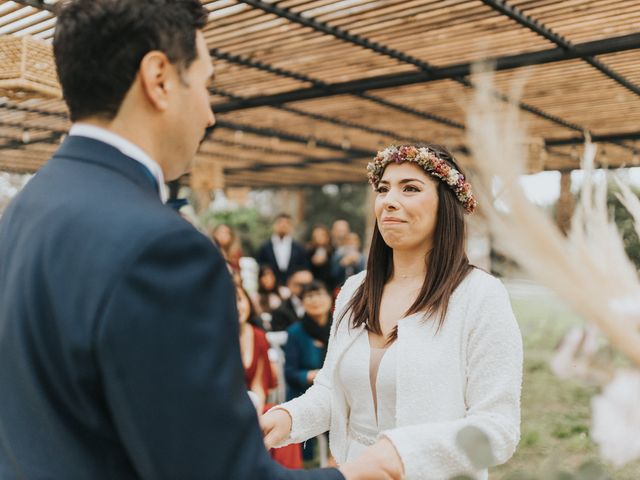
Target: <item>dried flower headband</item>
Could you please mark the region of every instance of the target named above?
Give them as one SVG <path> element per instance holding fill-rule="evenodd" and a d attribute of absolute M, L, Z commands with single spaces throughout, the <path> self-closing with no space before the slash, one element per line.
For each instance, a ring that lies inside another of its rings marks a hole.
<path fill-rule="evenodd" d="M 465 179 L 463 174 L 443 160 L 432 150 L 426 147 L 404 146 L 390 146 L 378 153 L 372 162 L 367 165 L 367 173 L 370 185 L 376 189 L 388 164 L 393 162 L 399 164 L 407 161 L 415 163 L 431 175 L 440 179 L 453 191 L 467 213 L 473 213 L 477 206 L 477 202 L 471 190 L 471 186 Z"/>

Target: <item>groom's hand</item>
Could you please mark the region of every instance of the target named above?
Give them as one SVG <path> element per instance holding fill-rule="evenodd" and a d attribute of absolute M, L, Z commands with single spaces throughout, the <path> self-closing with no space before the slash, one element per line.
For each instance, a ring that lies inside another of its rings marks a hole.
<path fill-rule="evenodd" d="M 279 444 L 290 434 L 292 426 L 292 420 L 290 415 L 285 409 L 275 409 L 268 412 L 260 417 L 260 425 L 263 433 L 265 448 L 270 449 Z"/>
<path fill-rule="evenodd" d="M 344 465 L 340 469 L 347 480 L 401 480 L 403 476 L 403 467 L 402 462 L 396 450 L 391 441 L 383 437 L 373 445 L 369 447 L 355 460 Z"/>

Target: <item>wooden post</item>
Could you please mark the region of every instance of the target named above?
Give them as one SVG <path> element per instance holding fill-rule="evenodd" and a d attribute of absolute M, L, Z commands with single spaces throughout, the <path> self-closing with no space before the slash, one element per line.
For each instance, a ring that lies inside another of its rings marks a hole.
<path fill-rule="evenodd" d="M 570 229 L 574 206 L 574 198 L 571 192 L 571 170 L 561 171 L 560 184 L 560 195 L 556 205 L 556 221 L 559 228 L 565 235 Z"/>
<path fill-rule="evenodd" d="M 221 164 L 210 160 L 205 161 L 196 161 L 192 167 L 190 185 L 194 193 L 196 200 L 195 210 L 199 213 L 205 210 L 213 199 L 213 191 L 224 188 L 224 172 Z"/>

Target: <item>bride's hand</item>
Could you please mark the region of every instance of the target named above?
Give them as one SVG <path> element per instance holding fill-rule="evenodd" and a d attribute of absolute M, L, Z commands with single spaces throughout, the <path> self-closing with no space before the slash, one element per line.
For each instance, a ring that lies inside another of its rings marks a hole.
<path fill-rule="evenodd" d="M 282 442 L 290 434 L 292 426 L 292 420 L 290 415 L 285 409 L 275 409 L 268 412 L 260 417 L 260 425 L 262 430 L 264 443 L 266 448 L 270 449 Z"/>
<path fill-rule="evenodd" d="M 364 450 L 361 455 L 354 460 L 342 466 L 340 469 L 346 480 L 401 480 L 404 475 L 404 470 L 402 461 L 391 441 L 387 437 L 382 437 L 373 445 Z"/>

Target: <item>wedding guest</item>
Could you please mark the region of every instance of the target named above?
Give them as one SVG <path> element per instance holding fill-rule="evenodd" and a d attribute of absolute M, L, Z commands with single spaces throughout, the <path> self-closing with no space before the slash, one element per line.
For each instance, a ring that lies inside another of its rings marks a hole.
<path fill-rule="evenodd" d="M 260 327 L 258 318 L 254 306 L 247 293 L 242 287 L 236 286 L 236 297 L 240 329 L 240 346 L 246 386 L 254 395 L 256 407 L 259 413 L 270 407 L 266 402 L 269 391 L 277 386 L 277 377 L 272 368 L 268 353 L 269 345 L 265 333 Z M 301 448 L 299 444 L 293 444 L 280 448 L 274 448 L 270 450 L 271 457 L 280 464 L 288 468 L 303 468 Z"/>
<path fill-rule="evenodd" d="M 240 349 L 245 375 L 245 381 L 248 389 L 254 392 L 258 399 L 258 410 L 262 412 L 269 390 L 276 387 L 276 379 L 273 375 L 268 355 L 269 345 L 265 333 L 261 327 L 261 323 L 250 298 L 246 291 L 240 286 L 236 286 L 236 302 L 238 311 L 240 342 Z"/>
<path fill-rule="evenodd" d="M 238 241 L 235 231 L 232 227 L 224 223 L 220 223 L 214 227 L 211 233 L 211 237 L 214 243 L 217 245 L 226 261 L 230 265 L 234 272 L 240 272 L 240 258 L 244 255 Z"/>
<path fill-rule="evenodd" d="M 291 216 L 285 213 L 281 213 L 276 217 L 272 227 L 273 231 L 271 238 L 264 242 L 259 249 L 257 254 L 256 259 L 259 264 L 267 264 L 272 268 L 280 285 L 285 285 L 291 275 L 295 270 L 303 267 L 308 268 L 307 256 L 303 245 L 293 239 L 292 235 L 293 225 Z"/>
<path fill-rule="evenodd" d="M 343 245 L 345 240 L 347 236 L 351 231 L 350 225 L 347 220 L 343 219 L 338 219 L 333 222 L 331 229 L 331 237 L 333 248 L 336 249 Z"/>
<path fill-rule="evenodd" d="M 470 265 L 465 252 L 464 213 L 472 213 L 477 205 L 470 186 L 450 153 L 440 146 L 405 146 L 383 149 L 368 166 L 369 183 L 376 189 L 375 212 L 376 221 L 366 271 L 349 278 L 338 296 L 327 355 L 321 370 L 315 376 L 314 384 L 301 396 L 269 411 L 261 420 L 267 446 L 303 441 L 329 430 L 331 451 L 339 464 L 364 456 L 378 458 L 387 470 L 408 480 L 448 479 L 461 474 L 487 480 L 487 468 L 477 469 L 455 439 L 465 427 L 477 429 L 487 436 L 492 449 L 493 466 L 507 461 L 513 454 L 520 436 L 520 395 L 522 376 L 522 340 L 505 288 L 498 279 Z"/>
<path fill-rule="evenodd" d="M 364 256 L 360 250 L 361 246 L 359 235 L 353 232 L 346 235 L 343 245 L 338 247 L 332 260 L 331 269 L 332 275 L 335 280 L 336 287 L 340 288 L 349 277 L 364 270 L 365 266 L 365 260 Z"/>
<path fill-rule="evenodd" d="M 258 273 L 258 288 L 256 298 L 256 303 L 260 310 L 261 314 L 268 314 L 270 320 L 272 312 L 280 306 L 283 300 L 288 294 L 288 289 L 278 285 L 277 280 L 272 268 L 268 265 L 260 265 Z"/>
<path fill-rule="evenodd" d="M 330 331 L 332 300 L 330 295 L 322 282 L 315 280 L 302 287 L 301 298 L 304 309 L 304 314 L 301 320 L 293 324 L 287 329 L 288 337 L 285 347 L 285 376 L 287 383 L 287 400 L 301 396 L 313 382 L 318 371 L 322 366 L 325 357 Z"/>
<path fill-rule="evenodd" d="M 303 394 L 312 384 L 324 361 L 330 332 L 332 298 L 322 282 L 315 280 L 302 287 L 301 298 L 305 313 L 300 322 L 295 323 L 287 329 L 288 337 L 285 347 L 285 376 L 287 383 L 287 400 L 293 399 Z M 312 460 L 315 450 L 315 438 L 304 443 L 303 456 L 305 460 Z"/>
<path fill-rule="evenodd" d="M 312 229 L 310 240 L 307 248 L 307 252 L 310 269 L 315 279 L 322 281 L 330 291 L 333 289 L 334 280 L 332 274 L 332 264 L 333 248 L 329 229 L 323 225 L 317 225 Z"/>
<path fill-rule="evenodd" d="M 289 279 L 287 286 L 289 294 L 288 296 L 277 309 L 272 311 L 271 329 L 274 331 L 281 331 L 285 330 L 291 325 L 299 321 L 304 316 L 304 307 L 300 298 L 303 287 L 313 281 L 313 276 L 308 269 L 303 268 L 293 272 Z"/>

